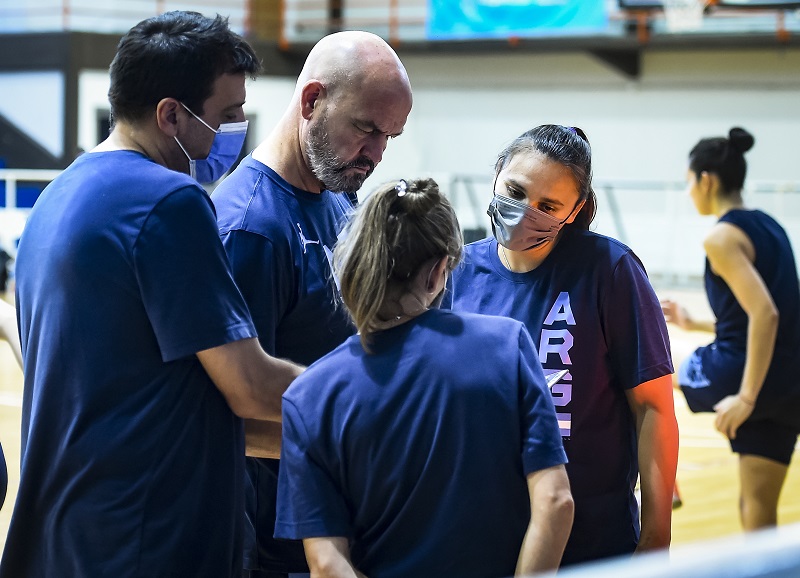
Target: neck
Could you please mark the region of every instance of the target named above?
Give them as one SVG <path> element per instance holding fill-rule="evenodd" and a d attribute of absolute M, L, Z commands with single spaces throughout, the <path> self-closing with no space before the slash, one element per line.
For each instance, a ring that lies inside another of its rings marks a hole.
<path fill-rule="evenodd" d="M 374 330 L 381 331 L 393 328 L 403 324 L 416 317 L 402 314 L 388 319 L 378 318 L 372 323 Z"/>
<path fill-rule="evenodd" d="M 301 145 L 301 138 L 298 127 L 289 119 L 284 118 L 279 125 L 252 153 L 253 158 L 271 168 L 282 178 L 294 187 L 313 193 L 321 193 L 324 189 L 323 185 L 310 169 Z"/>
<path fill-rule="evenodd" d="M 717 199 L 714 208 L 714 214 L 719 218 L 731 210 L 743 208 L 744 204 L 740 193 L 736 193 L 725 197 Z"/>
<path fill-rule="evenodd" d="M 389 294 L 378 312 L 373 324 L 376 329 L 382 330 L 397 326 L 411 320 L 427 311 L 431 303 L 431 299 L 421 298 L 412 290 L 405 289 L 403 290 L 389 290 Z"/>
<path fill-rule="evenodd" d="M 117 124 L 106 140 L 97 145 L 93 150 L 99 152 L 104 151 L 127 150 L 139 152 L 148 156 L 145 145 L 141 141 L 140 136 L 134 128 L 123 124 Z"/>
<path fill-rule="evenodd" d="M 174 150 L 171 150 L 167 143 L 160 141 L 145 128 L 141 128 L 135 125 L 118 121 L 108 138 L 95 147 L 91 152 L 102 152 L 127 150 L 141 153 L 162 166 L 178 171 L 188 172 L 188 162 L 179 150 L 180 158 L 176 155 Z M 176 148 L 177 144 L 173 142 Z"/>
<path fill-rule="evenodd" d="M 561 237 L 561 232 L 554 241 L 545 243 L 541 246 L 525 251 L 514 251 L 510 250 L 498 243 L 498 255 L 503 265 L 512 272 L 519 273 L 525 273 L 533 270 L 540 266 L 553 250 Z"/>

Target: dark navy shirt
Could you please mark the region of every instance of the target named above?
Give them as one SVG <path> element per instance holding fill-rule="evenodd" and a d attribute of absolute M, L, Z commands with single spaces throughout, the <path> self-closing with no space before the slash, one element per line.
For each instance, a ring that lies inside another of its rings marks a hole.
<path fill-rule="evenodd" d="M 32 210 L 20 242 L 17 263 L 17 303 L 24 361 L 21 482 L 0 569 L 3 577 L 100 576 L 239 576 L 241 568 L 244 450 L 242 422 L 232 411 L 197 359 L 196 352 L 255 335 L 245 303 L 234 284 L 218 234 L 213 207 L 203 189 L 187 176 L 167 169 L 132 151 L 85 153 L 47 187 Z"/>
<path fill-rule="evenodd" d="M 432 310 L 404 324 L 375 335 L 372 354 L 365 353 L 356 335 L 305 371 L 285 392 L 283 405 L 283 437 L 276 536 L 294 538 L 342 536 L 349 538 L 353 563 L 362 573 L 375 578 L 503 577 L 513 575 L 531 510 L 525 475 L 566 462 L 553 406 L 533 344 L 522 324 L 508 319 Z"/>
<path fill-rule="evenodd" d="M 639 537 L 638 507 L 633 491 L 638 474 L 637 444 L 634 421 L 624 392 L 638 385 L 672 372 L 668 335 L 661 308 L 641 263 L 630 249 L 616 240 L 567 226 L 554 249 L 541 265 L 527 273 L 514 273 L 505 268 L 498 257 L 496 240 L 489 238 L 466 246 L 462 264 L 452 273 L 452 309 L 512 317 L 523 322 L 534 339 L 545 374 L 565 369 L 569 372 L 551 389 L 569 462 L 567 469 L 575 502 L 575 521 L 563 560 L 563 565 L 634 551 Z"/>
<path fill-rule="evenodd" d="M 269 353 L 307 366 L 335 348 L 356 331 L 344 307 L 338 304 L 338 290 L 332 274 L 332 251 L 339 233 L 352 209 L 351 201 L 346 195 L 329 192 L 313 193 L 293 187 L 270 168 L 249 156 L 214 191 L 212 198 L 217 210 L 219 231 L 231 263 L 235 279 L 247 302 L 262 346 Z M 302 544 L 273 540 L 279 460 L 248 458 L 247 530 L 245 556 L 245 568 L 287 572 L 305 571 L 306 565 Z"/>

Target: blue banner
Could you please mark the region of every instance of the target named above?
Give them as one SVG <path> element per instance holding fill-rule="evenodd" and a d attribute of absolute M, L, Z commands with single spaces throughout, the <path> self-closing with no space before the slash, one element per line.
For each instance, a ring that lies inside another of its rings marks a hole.
<path fill-rule="evenodd" d="M 594 34 L 605 30 L 608 24 L 608 16 L 604 0 L 428 0 L 427 37 L 434 40 L 484 38 L 505 38 L 513 36 L 545 36 Z"/>

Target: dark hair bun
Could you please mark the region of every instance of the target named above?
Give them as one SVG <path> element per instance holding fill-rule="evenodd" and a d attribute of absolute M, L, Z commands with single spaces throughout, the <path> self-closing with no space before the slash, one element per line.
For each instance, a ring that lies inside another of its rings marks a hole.
<path fill-rule="evenodd" d="M 440 195 L 437 183 L 432 179 L 417 179 L 419 180 L 402 181 L 405 185 L 405 194 L 402 195 L 398 194 L 396 205 L 399 213 L 405 213 L 410 216 L 417 218 L 422 218 L 439 203 L 439 197 Z"/>
<path fill-rule="evenodd" d="M 754 137 L 749 132 L 742 128 L 738 127 L 730 128 L 729 135 L 729 141 L 732 147 L 739 151 L 740 153 L 744 153 L 750 150 L 754 144 Z"/>

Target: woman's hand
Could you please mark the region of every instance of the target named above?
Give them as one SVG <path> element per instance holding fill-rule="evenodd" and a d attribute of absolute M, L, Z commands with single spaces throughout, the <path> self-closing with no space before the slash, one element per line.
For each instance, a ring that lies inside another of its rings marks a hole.
<path fill-rule="evenodd" d="M 662 311 L 667 322 L 672 323 L 685 330 L 690 330 L 693 328 L 694 324 L 687 310 L 676 302 L 670 299 L 662 299 L 660 302 Z"/>
<path fill-rule="evenodd" d="M 725 397 L 714 406 L 716 414 L 715 425 L 716 429 L 725 435 L 730 439 L 735 439 L 737 431 L 741 424 L 749 418 L 753 411 L 754 407 L 754 402 L 747 400 L 738 394 Z"/>

